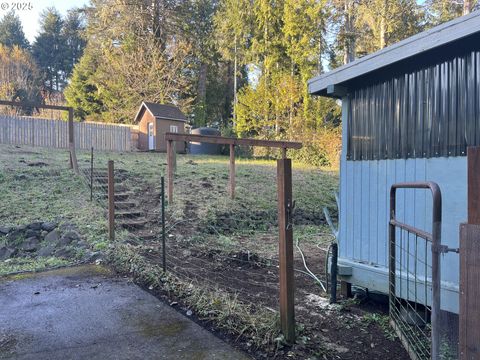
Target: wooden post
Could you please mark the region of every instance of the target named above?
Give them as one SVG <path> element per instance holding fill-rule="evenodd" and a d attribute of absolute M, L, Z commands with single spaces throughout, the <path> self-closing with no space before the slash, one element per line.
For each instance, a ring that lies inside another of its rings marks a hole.
<path fill-rule="evenodd" d="M 282 159 L 286 159 L 287 155 L 287 149 L 284 147 L 281 148 Z"/>
<path fill-rule="evenodd" d="M 235 146 L 234 144 L 230 144 L 230 158 L 229 179 L 229 192 L 232 199 L 236 198 L 235 197 Z"/>
<path fill-rule="evenodd" d="M 75 147 L 74 130 L 73 113 L 73 109 L 70 108 L 68 111 L 68 130 L 69 142 L 70 160 L 71 166 L 74 170 L 77 175 L 79 175 L 78 163 L 77 160 Z"/>
<path fill-rule="evenodd" d="M 114 196 L 115 198 L 114 183 L 114 161 L 109 159 L 108 164 L 108 222 L 109 240 L 113 242 L 115 239 L 115 233 L 114 229 L 115 223 L 115 201 Z"/>
<path fill-rule="evenodd" d="M 281 328 L 287 342 L 291 343 L 295 342 L 294 292 L 293 246 L 292 212 L 293 212 L 292 187 L 291 159 L 278 159 L 277 164 L 278 211 L 279 241 L 280 283 L 280 312 Z"/>
<path fill-rule="evenodd" d="M 459 325 L 460 355 L 461 360 L 480 359 L 480 147 L 476 147 L 467 149 L 468 177 L 468 224 L 460 224 L 460 298 Z"/>
<path fill-rule="evenodd" d="M 174 172 L 174 165 L 175 157 L 173 145 L 173 141 L 168 139 L 167 144 L 167 170 L 168 192 L 168 201 L 170 205 L 173 201 L 173 192 Z"/>
<path fill-rule="evenodd" d="M 93 201 L 93 177 L 94 163 L 93 165 L 94 159 L 94 149 L 92 145 L 91 150 L 90 169 L 90 201 Z"/>
<path fill-rule="evenodd" d="M 467 149 L 468 175 L 468 195 L 468 224 L 480 224 L 480 147 L 470 147 Z"/>

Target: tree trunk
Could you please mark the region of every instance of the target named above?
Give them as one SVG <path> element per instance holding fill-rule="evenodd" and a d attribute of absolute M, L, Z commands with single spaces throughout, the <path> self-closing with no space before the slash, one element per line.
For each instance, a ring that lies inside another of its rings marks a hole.
<path fill-rule="evenodd" d="M 233 83 L 234 92 L 233 97 L 234 95 L 233 115 L 233 126 L 235 129 L 236 125 L 236 115 L 238 98 L 237 97 L 237 85 L 238 87 L 237 80 L 237 74 L 238 70 L 237 68 L 238 64 L 237 45 L 237 34 L 235 34 L 234 55 L 234 70 Z"/>
<path fill-rule="evenodd" d="M 197 93 L 197 105 L 201 115 L 199 120 L 204 126 L 206 123 L 206 115 L 205 111 L 206 95 L 206 91 L 207 73 L 208 67 L 207 63 L 203 62 L 200 66 L 199 73 Z"/>
<path fill-rule="evenodd" d="M 467 14 L 471 13 L 472 9 L 472 0 L 464 0 L 463 11 L 463 15 L 467 15 Z"/>
<path fill-rule="evenodd" d="M 383 0 L 383 6 L 381 14 L 380 25 L 379 41 L 379 45 L 380 49 L 383 49 L 386 45 L 386 20 L 387 4 L 387 0 Z"/>
<path fill-rule="evenodd" d="M 344 63 L 347 64 L 355 59 L 355 45 L 354 22 L 354 0 L 345 0 L 344 5 L 345 18 L 344 31 L 345 35 L 344 44 Z"/>

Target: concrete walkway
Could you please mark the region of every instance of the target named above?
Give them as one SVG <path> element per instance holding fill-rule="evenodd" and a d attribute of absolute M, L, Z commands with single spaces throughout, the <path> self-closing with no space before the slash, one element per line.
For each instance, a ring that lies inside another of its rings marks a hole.
<path fill-rule="evenodd" d="M 44 273 L 23 275 L 0 279 L 0 359 L 63 359 L 192 359 L 247 359 L 248 357 L 237 351 L 198 325 L 127 280 L 115 277 L 104 268 L 93 266 L 83 266 L 52 271 Z"/>

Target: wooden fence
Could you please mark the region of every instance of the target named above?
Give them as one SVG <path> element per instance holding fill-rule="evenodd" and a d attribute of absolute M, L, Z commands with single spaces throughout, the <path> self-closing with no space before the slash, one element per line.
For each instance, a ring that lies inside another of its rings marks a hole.
<path fill-rule="evenodd" d="M 58 148 L 68 148 L 68 122 L 60 120 L 54 120 L 35 118 L 31 118 L 0 115 L 0 144 L 27 145 L 34 146 Z M 74 122 L 75 145 L 77 149 L 90 149 L 92 146 L 95 150 L 112 151 L 132 151 L 131 136 L 131 129 L 127 126 L 97 123 L 86 123 Z"/>

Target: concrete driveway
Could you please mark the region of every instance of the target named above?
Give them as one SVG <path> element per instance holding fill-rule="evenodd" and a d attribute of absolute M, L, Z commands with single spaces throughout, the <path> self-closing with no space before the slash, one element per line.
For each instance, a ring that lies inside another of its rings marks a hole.
<path fill-rule="evenodd" d="M 100 359 L 104 360 L 113 359 L 248 359 L 249 357 L 239 352 L 198 325 L 126 279 L 116 277 L 103 267 L 93 266 L 83 266 L 33 274 L 22 275 L 0 279 L 0 359 Z"/>

